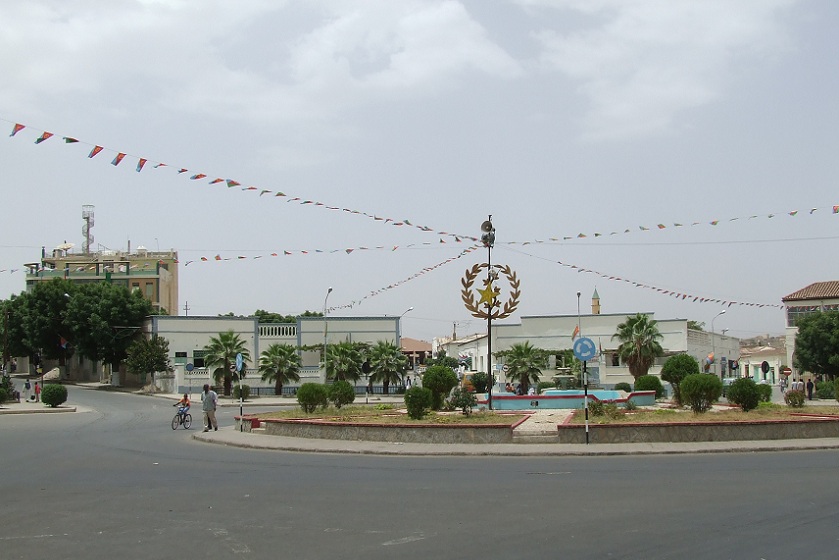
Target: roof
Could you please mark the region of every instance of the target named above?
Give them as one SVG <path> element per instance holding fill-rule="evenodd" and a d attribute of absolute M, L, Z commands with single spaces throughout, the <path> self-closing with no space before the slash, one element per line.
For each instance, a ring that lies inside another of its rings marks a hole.
<path fill-rule="evenodd" d="M 817 300 L 826 299 L 839 298 L 839 281 L 827 281 L 825 282 L 817 282 L 790 294 L 782 298 L 782 301 Z"/>
<path fill-rule="evenodd" d="M 414 352 L 432 352 L 432 345 L 428 342 L 405 337 L 400 338 L 401 343 L 401 347 L 403 351 Z"/>

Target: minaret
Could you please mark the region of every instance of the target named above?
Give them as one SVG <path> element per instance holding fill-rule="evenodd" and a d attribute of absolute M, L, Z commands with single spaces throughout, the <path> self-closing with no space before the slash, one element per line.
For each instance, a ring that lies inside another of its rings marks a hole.
<path fill-rule="evenodd" d="M 592 296 L 591 304 L 592 315 L 599 315 L 601 311 L 600 300 L 596 287 Z"/>

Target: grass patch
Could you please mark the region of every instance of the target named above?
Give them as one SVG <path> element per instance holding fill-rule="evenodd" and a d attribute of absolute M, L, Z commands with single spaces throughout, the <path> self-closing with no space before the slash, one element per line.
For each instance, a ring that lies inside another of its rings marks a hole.
<path fill-rule="evenodd" d="M 470 416 L 466 416 L 459 412 L 448 412 L 430 413 L 420 420 L 410 419 L 403 409 L 382 410 L 361 406 L 344 406 L 340 410 L 330 406 L 324 410 L 319 410 L 312 414 L 307 414 L 300 409 L 286 410 L 262 413 L 257 416 L 262 420 L 275 419 L 306 419 L 330 422 L 344 422 L 378 424 L 399 424 L 422 425 L 440 424 L 453 425 L 499 424 L 511 425 L 519 421 L 525 415 L 521 414 L 500 414 L 496 412 L 486 411 L 473 412 Z"/>
<path fill-rule="evenodd" d="M 738 408 L 718 408 L 702 414 L 695 414 L 689 409 L 639 409 L 633 412 L 619 415 L 615 418 L 610 418 L 605 416 L 589 417 L 589 424 L 616 424 L 639 423 L 649 424 L 664 423 L 723 422 L 741 422 L 783 420 L 801 421 L 809 419 L 795 414 L 834 416 L 839 415 L 839 407 L 828 406 L 808 407 L 793 409 L 785 405 L 770 403 L 761 403 L 757 409 L 745 412 Z M 581 409 L 575 411 L 570 423 L 575 424 L 585 424 L 585 412 Z"/>

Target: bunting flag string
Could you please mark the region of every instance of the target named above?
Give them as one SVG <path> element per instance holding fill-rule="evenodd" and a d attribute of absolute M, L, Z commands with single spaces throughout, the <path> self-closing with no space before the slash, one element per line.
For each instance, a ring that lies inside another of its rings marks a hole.
<path fill-rule="evenodd" d="M 684 291 L 680 291 L 664 289 L 650 284 L 638 282 L 633 280 L 614 275 L 610 275 L 596 270 L 586 268 L 573 264 L 543 258 L 542 260 L 555 263 L 563 267 L 582 273 L 595 275 L 609 281 L 626 283 L 639 288 L 650 290 L 663 295 L 686 301 L 690 303 L 714 303 L 729 307 L 736 305 L 740 306 L 758 308 L 773 308 L 784 309 L 784 305 L 780 304 L 757 303 L 729 300 L 698 295 Z M 532 258 L 542 258 L 522 251 L 514 251 Z"/>
<path fill-rule="evenodd" d="M 399 250 L 436 246 L 447 243 L 442 239 L 437 242 L 429 242 L 415 243 L 404 245 L 384 246 L 380 245 L 376 246 L 362 246 L 340 249 L 304 249 L 284 250 L 252 256 L 239 255 L 234 257 L 222 257 L 219 253 L 211 258 L 203 256 L 185 262 L 183 266 L 188 266 L 195 263 L 214 261 L 253 260 L 270 257 L 302 255 L 317 254 L 329 254 L 340 253 L 351 254 L 357 251 L 380 251 L 382 250 L 391 252 Z"/>
<path fill-rule="evenodd" d="M 259 197 L 266 195 L 302 205 L 311 205 L 333 211 L 339 211 L 364 217 L 396 227 L 409 226 L 424 232 L 434 232 L 438 235 L 459 241 L 463 239 L 478 243 L 477 237 L 442 231 L 436 231 L 427 226 L 414 224 L 406 219 L 398 220 L 353 209 L 327 205 L 322 202 L 291 196 L 282 191 L 242 185 L 239 181 L 227 178 L 215 177 L 208 182 L 212 185 L 223 184 L 228 188 L 239 187 L 242 192 L 257 192 Z M 598 232 L 580 232 L 575 235 L 567 235 L 550 237 L 546 240 L 517 241 L 499 242 L 498 244 L 518 245 L 541 244 L 628 234 L 640 232 L 660 231 L 668 229 L 708 225 L 712 227 L 741 220 L 770 219 L 783 215 L 790 217 L 797 217 L 802 213 L 797 209 L 787 211 L 710 220 L 688 222 L 673 222 L 669 225 L 661 222 L 653 226 L 639 225 L 635 228 L 627 228 L 606 233 Z M 88 158 L 93 158 L 105 149 L 116 154 L 111 164 L 117 167 L 124 157 L 137 158 L 136 171 L 141 172 L 147 163 L 151 162 L 154 169 L 174 168 L 180 174 L 188 173 L 188 169 L 180 167 L 173 167 L 161 162 L 155 162 L 147 158 L 134 156 L 122 151 L 106 148 L 101 145 L 84 142 L 69 136 L 62 136 L 66 144 L 83 144 L 91 147 Z M 827 211 L 833 214 L 839 214 L 839 204 L 828 207 L 811 207 L 806 215 L 811 215 L 821 211 Z M 1 118 L 0 121 L 6 122 L 12 125 L 11 137 L 15 137 L 28 126 Z M 40 144 L 55 134 L 44 131 L 36 138 L 35 143 Z M 209 178 L 207 173 L 194 173 L 188 176 L 191 180 L 198 181 Z"/>
<path fill-rule="evenodd" d="M 251 186 L 243 186 L 241 182 L 227 178 L 216 177 L 208 181 L 210 185 L 224 184 L 229 188 L 240 187 L 243 192 L 258 192 L 260 197 L 267 194 L 275 198 L 281 198 L 288 202 L 293 202 L 302 205 L 311 205 L 334 211 L 342 211 L 347 213 L 364 217 L 396 227 L 409 226 L 425 232 L 435 232 L 431 227 L 413 224 L 407 219 L 399 220 L 383 217 L 357 210 L 328 205 L 322 202 L 311 200 L 305 200 L 300 197 L 289 197 L 285 192 Z M 147 163 L 152 161 L 154 169 L 160 169 L 172 167 L 165 163 L 153 161 L 148 158 L 135 156 L 123 151 L 107 148 L 102 145 L 81 141 L 74 137 L 64 136 L 65 144 L 75 143 L 92 147 L 87 158 L 92 159 L 101 152 L 106 150 L 116 154 L 111 162 L 112 166 L 118 166 L 125 157 L 137 158 L 136 172 L 141 172 Z M 442 231 L 436 231 L 437 235 L 453 238 L 458 242 L 463 238 L 477 243 L 478 238 Z M 14 137 L 21 131 L 27 128 L 26 125 L 0 118 L 0 120 L 13 125 L 10 137 Z M 208 174 L 198 172 L 188 176 L 192 180 L 197 181 L 208 178 Z M 51 137 L 54 133 L 44 132 L 36 139 L 35 143 L 39 144 Z M 178 174 L 188 173 L 188 169 L 180 167 L 176 170 Z"/>
<path fill-rule="evenodd" d="M 480 245 L 473 245 L 463 250 L 457 255 L 440 262 L 432 266 L 426 267 L 408 277 L 396 282 L 372 291 L 366 295 L 358 299 L 346 304 L 329 307 L 326 312 L 342 309 L 350 309 L 362 303 L 366 300 L 403 285 L 413 280 L 459 259 L 475 250 L 480 248 Z"/>

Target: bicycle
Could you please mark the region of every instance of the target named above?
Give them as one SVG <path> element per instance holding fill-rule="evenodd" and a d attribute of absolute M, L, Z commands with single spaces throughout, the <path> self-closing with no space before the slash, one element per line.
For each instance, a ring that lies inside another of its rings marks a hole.
<path fill-rule="evenodd" d="M 179 407 L 178 411 L 172 420 L 171 426 L 173 430 L 177 430 L 178 426 L 183 425 L 185 429 L 189 429 L 191 425 L 192 420 L 192 416 L 187 411 L 188 409 L 181 407 Z"/>

